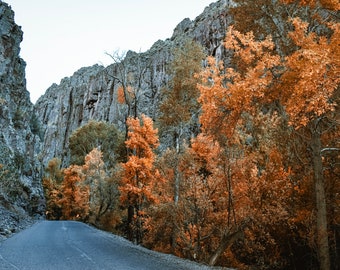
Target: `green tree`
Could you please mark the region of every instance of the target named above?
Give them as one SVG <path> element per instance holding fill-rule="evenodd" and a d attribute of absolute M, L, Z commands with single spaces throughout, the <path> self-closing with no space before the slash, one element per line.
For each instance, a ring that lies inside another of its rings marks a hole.
<path fill-rule="evenodd" d="M 105 161 L 105 165 L 109 168 L 114 167 L 115 163 L 123 160 L 125 155 L 124 137 L 120 131 L 112 124 L 104 122 L 99 122 L 92 120 L 90 122 L 74 131 L 71 135 L 69 139 L 69 144 L 71 159 L 71 164 L 82 165 L 84 164 L 85 156 L 91 152 L 95 148 L 99 148 L 103 153 L 103 158 Z"/>
<path fill-rule="evenodd" d="M 160 105 L 160 116 L 158 120 L 160 127 L 160 132 L 168 134 L 170 133 L 173 141 L 173 146 L 179 153 L 182 142 L 185 138 L 184 134 L 185 130 L 190 134 L 186 136 L 197 135 L 198 131 L 198 120 L 199 106 L 197 99 L 199 96 L 199 92 L 197 88 L 197 79 L 195 75 L 201 71 L 204 58 L 205 60 L 205 55 L 201 46 L 197 43 L 191 40 L 187 40 L 183 46 L 175 49 L 174 52 L 174 57 L 169 67 L 170 73 L 170 81 L 168 87 L 163 90 L 163 99 Z"/>
<path fill-rule="evenodd" d="M 102 152 L 95 147 L 85 158 L 85 163 L 82 167 L 82 171 L 85 177 L 84 182 L 89 188 L 90 195 L 89 196 L 89 222 L 94 224 L 97 226 L 107 226 L 102 221 L 106 215 L 111 214 L 117 208 L 119 197 L 117 182 L 114 177 L 109 177 L 108 173 L 105 169 L 104 162 L 102 158 Z"/>

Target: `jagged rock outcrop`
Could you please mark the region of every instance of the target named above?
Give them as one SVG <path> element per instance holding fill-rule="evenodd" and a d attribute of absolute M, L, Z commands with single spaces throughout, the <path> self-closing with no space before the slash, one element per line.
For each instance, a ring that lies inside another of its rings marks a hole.
<path fill-rule="evenodd" d="M 22 217 L 38 215 L 42 215 L 44 206 L 43 194 L 41 184 L 41 176 L 40 174 L 41 164 L 38 158 L 40 150 L 41 142 L 39 136 L 39 123 L 33 112 L 33 105 L 30 101 L 29 93 L 26 89 L 25 70 L 26 63 L 19 56 L 20 49 L 23 33 L 20 27 L 15 24 L 14 19 L 14 13 L 8 5 L 0 1 L 0 125 L 1 129 L 0 134 L 0 201 L 1 211 L 0 227 L 4 230 L 4 217 L 6 213 L 12 212 L 12 216 L 19 222 Z"/>
<path fill-rule="evenodd" d="M 230 1 L 226 0 L 220 0 L 206 8 L 195 20 L 185 19 L 177 25 L 171 38 L 164 41 L 159 40 L 147 51 L 143 53 L 128 52 L 122 62 L 113 64 L 105 68 L 97 65 L 80 69 L 68 78 L 64 78 L 59 85 L 53 84 L 35 104 L 35 108 L 44 127 L 44 143 L 42 155 L 43 162 L 46 166 L 48 161 L 54 157 L 62 158 L 63 165 L 68 165 L 69 158 L 68 143 L 68 136 L 77 128 L 85 124 L 91 119 L 107 121 L 116 124 L 119 128 L 124 129 L 127 106 L 117 103 L 117 89 L 121 84 L 122 76 L 126 75 L 130 85 L 137 90 L 136 97 L 132 106 L 136 113 L 144 113 L 156 119 L 160 97 L 160 91 L 166 84 L 168 80 L 167 67 L 171 60 L 173 48 L 180 46 L 188 38 L 192 39 L 201 44 L 209 55 L 213 55 L 220 59 L 226 59 L 226 51 L 222 43 L 225 36 L 227 26 L 232 22 L 227 14 Z"/>

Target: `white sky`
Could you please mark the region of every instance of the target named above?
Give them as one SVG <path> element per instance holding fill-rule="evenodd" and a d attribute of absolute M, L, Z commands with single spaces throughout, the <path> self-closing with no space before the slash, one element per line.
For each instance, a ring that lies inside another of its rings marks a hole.
<path fill-rule="evenodd" d="M 193 20 L 202 13 L 205 7 L 216 0 L 85 0 L 3 0 L 11 6 L 15 13 L 15 22 L 22 27 L 24 38 L 21 44 L 21 57 L 27 62 L 26 73 L 27 88 L 31 95 L 31 100 L 34 104 L 52 83 L 59 83 L 62 78 L 70 76 L 79 68 L 96 64 L 108 65 L 112 62 L 105 52 L 111 53 L 117 50 L 124 51 L 131 50 L 138 51 L 145 51 L 151 47 L 153 43 L 160 39 L 164 40 L 171 37 L 174 29 L 184 18 L 188 17 Z"/>

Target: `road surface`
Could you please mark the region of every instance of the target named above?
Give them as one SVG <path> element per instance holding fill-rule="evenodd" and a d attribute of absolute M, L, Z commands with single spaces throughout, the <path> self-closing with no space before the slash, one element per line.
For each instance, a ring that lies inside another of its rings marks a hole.
<path fill-rule="evenodd" d="M 66 269 L 75 270 L 120 269 L 125 270 L 136 269 L 159 270 L 182 269 L 210 269 L 210 268 L 179 259 L 173 256 L 153 252 L 138 246 L 134 245 L 122 238 L 96 229 L 82 223 L 69 221 L 41 221 L 29 228 L 0 243 L 0 269 L 5 270 L 10 269 L 31 270 Z"/>

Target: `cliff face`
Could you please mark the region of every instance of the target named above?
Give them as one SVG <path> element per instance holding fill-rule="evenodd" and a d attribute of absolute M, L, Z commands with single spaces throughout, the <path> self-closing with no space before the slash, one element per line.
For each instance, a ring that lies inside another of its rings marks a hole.
<path fill-rule="evenodd" d="M 194 20 L 184 19 L 175 29 L 172 37 L 164 41 L 159 40 L 145 53 L 137 53 L 129 51 L 120 63 L 115 63 L 105 68 L 97 65 L 81 69 L 74 73 L 71 77 L 63 79 L 59 85 L 53 84 L 37 102 L 35 106 L 39 119 L 43 124 L 44 143 L 42 154 L 43 163 L 46 165 L 49 160 L 54 157 L 62 158 L 63 165 L 68 165 L 69 158 L 68 147 L 68 137 L 75 129 L 87 123 L 90 119 L 101 120 L 116 124 L 119 128 L 124 129 L 126 113 L 128 109 L 126 105 L 119 104 L 117 100 L 117 89 L 123 80 L 133 88 L 137 89 L 136 98 L 130 109 L 136 114 L 144 113 L 156 119 L 160 97 L 160 91 L 166 84 L 168 80 L 167 67 L 170 61 L 173 48 L 180 46 L 188 38 L 192 39 L 203 45 L 207 53 L 220 59 L 225 58 L 226 53 L 222 44 L 227 26 L 231 23 L 227 14 L 230 3 L 226 0 L 220 0 L 206 8 L 203 13 Z"/>
<path fill-rule="evenodd" d="M 43 210 L 43 194 L 40 181 L 40 172 L 41 164 L 38 158 L 41 144 L 39 136 L 39 126 L 38 121 L 33 112 L 33 105 L 30 101 L 29 93 L 26 89 L 25 72 L 25 62 L 19 57 L 20 47 L 19 47 L 23 34 L 20 27 L 15 24 L 14 19 L 14 13 L 8 5 L 0 1 L 0 125 L 1 129 L 0 134 L 0 207 L 6 208 L 15 215 L 19 215 L 18 219 L 22 216 L 28 215 L 42 214 Z M 0 224 L 3 220 L 3 212 L 1 214 Z"/>

